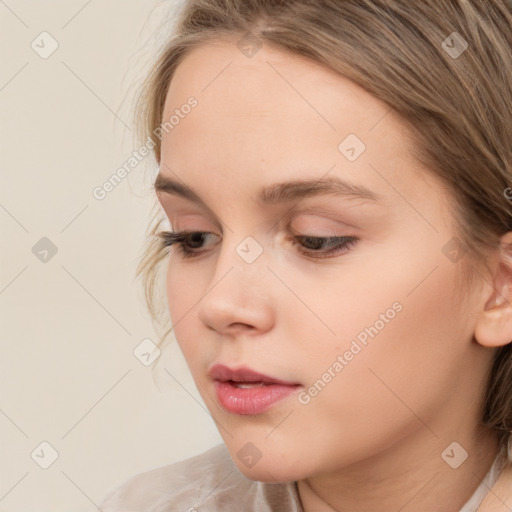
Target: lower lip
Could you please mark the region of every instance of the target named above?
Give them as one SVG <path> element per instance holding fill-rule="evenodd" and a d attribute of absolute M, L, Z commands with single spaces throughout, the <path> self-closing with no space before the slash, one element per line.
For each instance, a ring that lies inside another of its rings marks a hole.
<path fill-rule="evenodd" d="M 215 387 L 218 399 L 223 407 L 228 411 L 232 413 L 244 415 L 253 415 L 262 413 L 271 407 L 277 402 L 287 397 L 296 391 L 298 385 L 289 385 L 273 384 L 249 388 L 238 388 L 230 382 L 222 381 L 215 381 Z"/>

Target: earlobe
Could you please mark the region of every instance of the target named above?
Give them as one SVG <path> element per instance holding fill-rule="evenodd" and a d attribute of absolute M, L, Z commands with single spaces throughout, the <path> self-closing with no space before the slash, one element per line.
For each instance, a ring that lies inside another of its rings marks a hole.
<path fill-rule="evenodd" d="M 474 336 L 477 342 L 482 345 L 488 347 L 497 347 L 506 345 L 512 341 L 512 232 L 508 232 L 500 239 L 499 257 L 494 269 L 493 283 L 493 289 L 489 296 L 489 287 L 484 287 L 487 291 L 487 296 L 483 298 L 484 305 L 479 314 L 475 327 L 475 332 Z"/>

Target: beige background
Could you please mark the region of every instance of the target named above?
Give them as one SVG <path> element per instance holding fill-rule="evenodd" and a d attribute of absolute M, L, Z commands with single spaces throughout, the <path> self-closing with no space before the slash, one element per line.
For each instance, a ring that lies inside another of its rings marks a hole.
<path fill-rule="evenodd" d="M 143 245 L 153 199 L 148 187 L 155 172 L 149 157 L 100 202 L 91 195 L 94 188 L 103 184 L 136 150 L 131 114 L 133 92 L 170 24 L 160 26 L 177 1 L 125 0 L 30 1 L 0 0 L 1 65 L 0 70 L 0 168 L 1 172 L 0 227 L 2 234 L 0 281 L 1 356 L 0 361 L 0 512 L 76 512 L 93 510 L 106 493 L 136 473 L 191 456 L 222 441 L 197 392 L 176 344 L 161 355 L 157 377 L 132 354 L 134 349 L 144 338 L 158 339 L 145 307 L 141 284 L 133 276 Z M 57 254 L 37 257 L 31 249 L 45 236 L 57 247 Z M 58 42 L 58 49 L 45 60 L 30 46 L 34 39 L 41 52 L 50 50 L 51 40 L 39 34 L 46 31 Z M 40 466 L 51 460 L 52 449 L 40 443 L 47 441 L 59 456 L 46 470 Z"/>

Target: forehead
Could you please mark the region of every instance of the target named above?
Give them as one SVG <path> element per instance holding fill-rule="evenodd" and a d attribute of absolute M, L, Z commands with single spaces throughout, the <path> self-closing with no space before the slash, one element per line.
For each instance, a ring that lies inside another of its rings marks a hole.
<path fill-rule="evenodd" d="M 406 181 L 413 179 L 411 169 L 419 164 L 412 159 L 407 127 L 390 107 L 351 81 L 320 64 L 264 44 L 251 59 L 238 49 L 237 37 L 209 42 L 191 51 L 178 66 L 169 87 L 162 120 L 168 119 L 192 96 L 197 99 L 198 105 L 168 133 L 162 135 L 162 161 L 196 188 L 207 187 L 219 179 L 228 190 L 243 181 L 258 188 L 262 184 L 301 178 L 301 170 L 316 168 L 319 177 L 329 171 L 364 185 L 375 184 L 375 168 L 379 168 L 391 181 L 400 180 L 407 189 Z M 344 144 L 355 145 L 356 152 L 362 154 L 355 160 L 350 160 L 343 152 Z M 402 174 L 407 166 L 408 176 Z"/>
<path fill-rule="evenodd" d="M 388 106 L 346 78 L 317 62 L 265 44 L 260 49 L 253 57 L 248 58 L 237 47 L 237 38 L 226 38 L 211 41 L 190 51 L 176 69 L 168 92 L 165 110 L 166 117 L 192 93 L 201 98 L 204 114 L 211 113 L 211 108 L 222 110 L 226 117 L 230 115 L 282 119 L 280 115 L 284 112 L 314 124 L 320 123 L 326 129 L 335 130 L 341 121 L 336 114 L 343 113 L 355 130 L 358 120 L 371 122 L 377 116 L 390 111 Z"/>

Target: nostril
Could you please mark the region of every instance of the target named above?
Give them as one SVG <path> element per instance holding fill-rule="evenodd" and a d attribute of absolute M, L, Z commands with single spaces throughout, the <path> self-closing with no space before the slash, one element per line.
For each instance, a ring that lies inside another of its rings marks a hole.
<path fill-rule="evenodd" d="M 237 322 L 230 324 L 230 326 L 228 327 L 241 330 L 250 330 L 254 329 L 253 327 L 247 324 L 238 322 Z"/>

